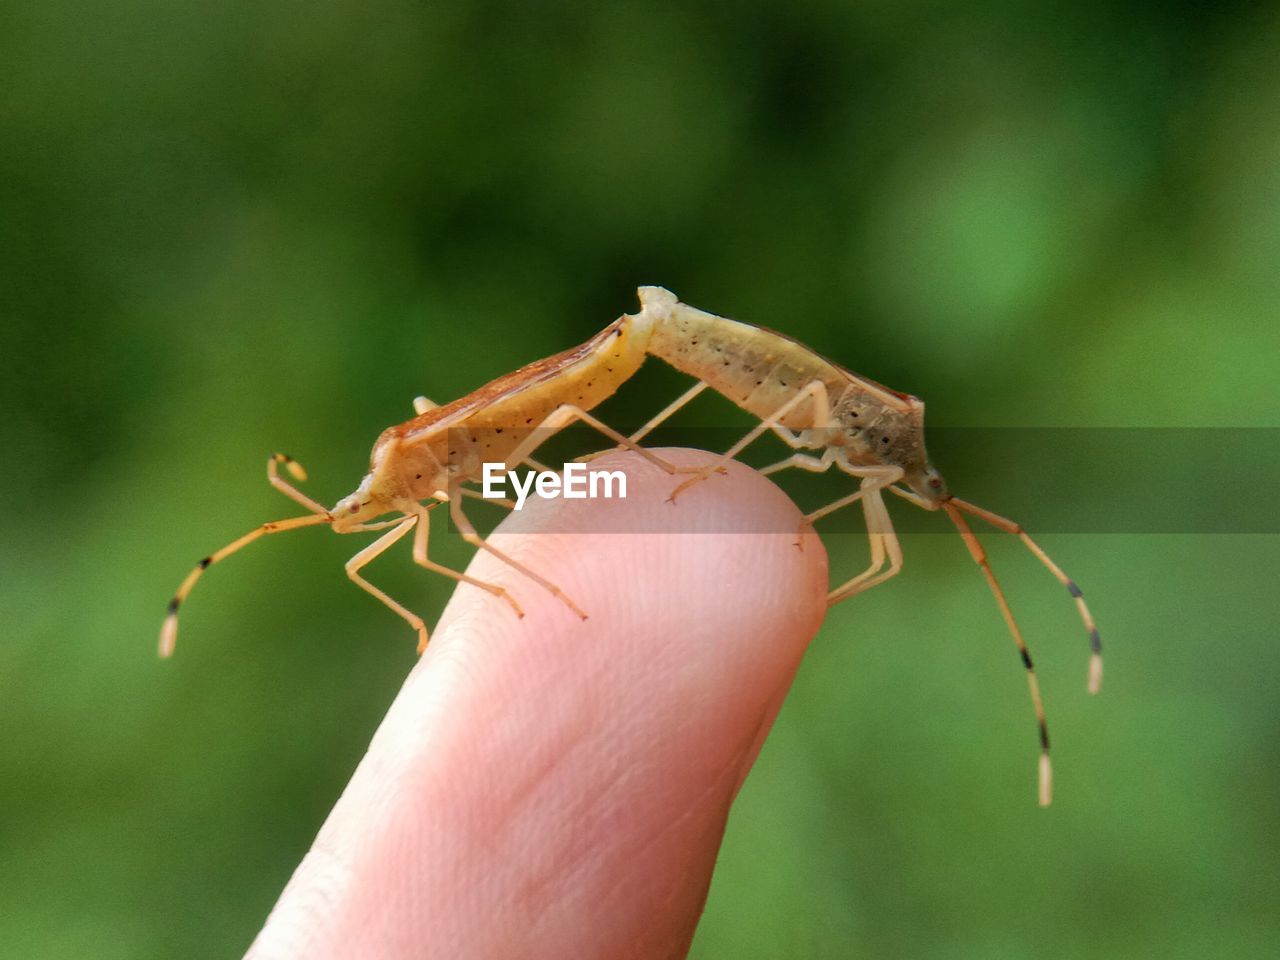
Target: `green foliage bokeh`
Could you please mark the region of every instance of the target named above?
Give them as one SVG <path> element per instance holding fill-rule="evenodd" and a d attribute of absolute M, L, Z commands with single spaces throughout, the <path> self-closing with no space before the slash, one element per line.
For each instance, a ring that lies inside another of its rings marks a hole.
<path fill-rule="evenodd" d="M 531 3 L 48 1 L 0 8 L 0 503 L 0 954 L 26 958 L 228 957 L 245 948 L 332 804 L 413 658 L 406 628 L 344 580 L 348 541 L 312 530 L 255 547 L 212 575 L 187 612 L 179 658 L 159 664 L 152 645 L 166 599 L 194 558 L 290 506 L 262 482 L 266 454 L 284 448 L 309 467 L 314 494 L 333 502 L 360 478 L 372 440 L 422 393 L 445 402 L 514 367 L 575 344 L 633 305 L 636 284 L 661 283 L 706 309 L 784 330 L 861 373 L 928 399 L 932 424 L 997 426 L 1276 427 L 1280 227 L 1280 13 L 1275 6 L 1084 2 Z M 1102 698 L 1084 694 L 1085 642 L 1065 594 L 1013 543 L 987 538 L 1037 652 L 1057 743 L 1058 801 L 1048 812 L 1034 806 L 1034 748 L 1022 676 L 985 587 L 956 538 L 911 534 L 902 577 L 832 611 L 733 817 L 693 957 L 1261 957 L 1280 943 L 1275 674 L 1275 536 L 1186 534 L 1059 534 L 1045 542 L 1088 590 L 1112 653 Z M 377 575 L 434 617 L 450 586 L 384 560 Z M 633 424 L 660 407 L 672 381 L 645 382 L 619 401 Z M 1275 473 L 1203 497 L 1268 498 Z M 866 544 L 832 537 L 833 567 L 856 569 Z M 985 466 L 975 451 L 948 467 L 980 480 Z M 463 564 L 467 551 L 442 537 L 441 557 Z M 1104 484 L 1077 491 L 1081 503 L 1109 496 Z M 1142 495 L 1162 498 L 1156 470 Z"/>

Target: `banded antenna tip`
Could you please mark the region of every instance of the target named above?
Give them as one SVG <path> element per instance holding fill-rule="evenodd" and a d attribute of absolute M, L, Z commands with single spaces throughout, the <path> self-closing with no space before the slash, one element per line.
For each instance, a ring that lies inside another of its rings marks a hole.
<path fill-rule="evenodd" d="M 1052 796 L 1052 769 L 1048 753 L 1042 753 L 1039 762 L 1039 803 L 1041 807 L 1047 807 L 1051 804 Z"/>
<path fill-rule="evenodd" d="M 1093 653 L 1090 659 L 1088 678 L 1088 692 L 1095 695 L 1099 693 L 1101 685 L 1103 672 L 1103 664 L 1101 655 L 1097 653 Z"/>
<path fill-rule="evenodd" d="M 160 634 L 158 648 L 158 654 L 160 658 L 167 659 L 171 657 L 175 649 L 177 632 L 177 615 L 171 612 L 165 619 Z"/>

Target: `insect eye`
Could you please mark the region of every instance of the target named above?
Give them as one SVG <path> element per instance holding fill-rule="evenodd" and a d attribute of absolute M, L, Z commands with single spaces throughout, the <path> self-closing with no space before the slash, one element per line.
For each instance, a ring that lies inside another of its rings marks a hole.
<path fill-rule="evenodd" d="M 929 480 L 929 486 L 935 489 L 940 489 L 942 485 L 942 482 L 940 478 L 935 476 Z"/>

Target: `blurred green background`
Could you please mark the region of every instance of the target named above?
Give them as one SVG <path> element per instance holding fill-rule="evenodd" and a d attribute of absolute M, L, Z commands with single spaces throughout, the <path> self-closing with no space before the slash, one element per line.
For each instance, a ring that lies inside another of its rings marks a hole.
<path fill-rule="evenodd" d="M 406 627 L 344 579 L 351 542 L 313 530 L 261 544 L 215 571 L 187 607 L 177 659 L 158 663 L 153 643 L 165 602 L 193 560 L 258 522 L 294 512 L 262 479 L 266 454 L 285 448 L 311 470 L 310 492 L 331 503 L 359 480 L 373 439 L 422 393 L 445 402 L 506 371 L 581 341 L 632 305 L 637 283 L 664 283 L 694 305 L 787 331 L 860 372 L 926 398 L 935 426 L 1280 427 L 1276 384 L 1280 279 L 1280 14 L 1275 5 L 1088 2 L 509 3 L 48 1 L 0 6 L 0 524 L 0 955 L 27 958 L 229 957 L 244 950 L 345 782 L 414 657 Z M 1055 737 L 1058 796 L 1048 812 L 1034 805 L 1034 743 L 1023 678 L 982 580 L 955 536 L 909 534 L 903 576 L 831 613 L 736 809 L 693 957 L 1263 957 L 1280 944 L 1280 711 L 1276 708 L 1275 537 L 1196 534 L 1197 500 L 1178 502 L 1188 534 L 1050 534 L 1045 545 L 1087 590 L 1111 654 L 1102 697 L 1084 694 L 1085 642 L 1067 596 L 1014 542 L 986 538 L 1037 655 Z M 435 618 L 450 585 L 410 569 L 407 552 L 374 567 L 375 579 Z M 642 422 L 681 382 L 649 370 L 610 409 L 619 425 Z M 958 450 L 942 465 L 961 494 L 989 482 L 1025 489 L 1040 477 L 993 475 L 980 450 Z M 1201 497 L 1273 498 L 1275 473 L 1233 473 L 1209 442 L 1202 457 L 1233 480 Z M 866 541 L 830 536 L 834 571 L 858 569 Z M 1074 490 L 1081 507 L 1110 497 L 1105 481 Z M 440 558 L 464 563 L 468 552 L 441 536 Z M 1159 468 L 1133 497 L 1162 498 Z"/>

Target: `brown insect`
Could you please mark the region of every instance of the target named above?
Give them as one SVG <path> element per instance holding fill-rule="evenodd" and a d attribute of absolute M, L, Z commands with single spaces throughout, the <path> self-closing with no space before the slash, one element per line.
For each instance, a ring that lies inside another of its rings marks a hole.
<path fill-rule="evenodd" d="M 818 456 L 800 451 L 761 471 L 767 474 L 790 467 L 824 473 L 833 466 L 860 481 L 858 490 L 806 516 L 810 523 L 850 504 L 861 501 L 870 537 L 871 563 L 865 571 L 829 591 L 829 605 L 845 600 L 898 574 L 903 564 L 902 551 L 881 494 L 886 490 L 924 509 L 948 514 L 989 584 L 1017 648 L 1027 676 L 1040 739 L 1039 798 L 1042 805 L 1050 803 L 1052 778 L 1048 729 L 1038 679 L 1023 635 L 980 543 L 964 518 L 967 513 L 1019 538 L 1072 595 L 1092 644 L 1087 689 L 1097 694 L 1102 680 L 1101 638 L 1080 589 L 1018 523 L 951 495 L 924 448 L 924 402 L 847 370 L 796 341 L 774 331 L 710 314 L 682 303 L 665 288 L 641 288 L 641 302 L 659 318 L 647 345 L 650 352 L 700 381 L 628 439 L 634 444 L 709 386 L 761 421 L 720 457 L 730 460 L 768 431 L 794 449 L 820 451 Z M 713 463 L 675 489 L 672 498 L 718 469 Z"/>
<path fill-rule="evenodd" d="M 654 324 L 656 306 L 623 316 L 583 344 L 510 373 L 447 405 L 437 406 L 421 397 L 415 400 L 416 417 L 384 431 L 373 447 L 370 470 L 356 489 L 330 509 L 304 494 L 278 473 L 282 463 L 295 479 L 305 480 L 305 472 L 291 457 L 275 453 L 266 464 L 270 484 L 311 512 L 306 515 L 263 524 L 201 560 L 187 576 L 171 600 L 160 634 L 159 653 L 164 658 L 172 653 L 177 637 L 178 611 L 205 570 L 263 536 L 308 526 L 325 525 L 340 534 L 391 529 L 350 558 L 345 567 L 350 579 L 402 617 L 417 631 L 419 651 L 426 646 L 428 635 L 424 620 L 361 576 L 360 569 L 413 530 L 413 558 L 421 567 L 482 588 L 506 602 L 521 617 L 521 605 L 504 589 L 431 561 L 427 552 L 430 510 L 447 501 L 453 522 L 468 543 L 494 554 L 562 601 L 583 620 L 588 615 L 556 585 L 482 539 L 463 511 L 462 496 L 481 496 L 462 484 L 481 481 L 483 463 L 530 464 L 545 471 L 530 455 L 556 432 L 575 422 L 583 422 L 670 473 L 691 472 L 691 468 L 677 468 L 639 447 L 587 412 L 615 392 L 641 365 Z"/>

